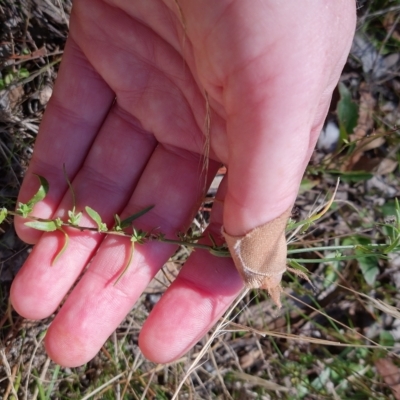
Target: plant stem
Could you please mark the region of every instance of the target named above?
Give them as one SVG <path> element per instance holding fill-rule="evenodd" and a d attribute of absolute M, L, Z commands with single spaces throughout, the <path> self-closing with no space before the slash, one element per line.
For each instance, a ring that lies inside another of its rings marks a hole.
<path fill-rule="evenodd" d="M 314 263 L 329 262 L 333 262 L 346 260 L 350 260 L 369 257 L 374 257 L 385 258 L 385 256 L 380 254 L 358 254 L 360 255 L 354 254 L 356 255 L 348 256 L 344 256 L 328 258 L 310 259 L 297 259 L 299 258 L 288 259 L 288 263 L 292 260 L 296 261 L 296 262 L 305 264 L 306 263 Z"/>
<path fill-rule="evenodd" d="M 230 256 L 229 251 L 221 246 L 208 245 L 195 242 L 173 239 L 167 239 L 161 235 L 146 233 L 143 239 L 146 241 L 155 240 L 165 243 L 190 247 L 198 249 L 202 249 L 208 251 L 217 256 Z M 314 247 L 308 248 L 288 249 L 287 254 L 291 255 L 310 252 L 325 251 L 352 250 L 363 249 L 367 250 L 388 249 L 389 244 L 377 244 L 357 245 L 327 246 Z M 306 259 L 300 259 L 294 258 L 294 260 L 299 263 L 314 263 L 338 261 L 348 260 L 369 257 L 386 257 L 382 254 L 370 253 L 364 254 L 356 254 L 349 256 L 337 256 L 330 258 Z M 63 221 L 62 226 L 84 231 L 99 233 L 107 235 L 113 235 L 131 238 L 132 234 L 122 231 L 113 230 L 101 231 L 96 227 L 80 226 L 71 224 Z M 28 216 L 28 218 L 36 221 L 47 222 L 52 221 L 52 219 L 46 219 Z M 19 216 L 23 216 L 18 212 L 12 211 L 8 211 L 8 215 Z"/>
<path fill-rule="evenodd" d="M 160 242 L 171 244 L 181 245 L 194 248 L 203 249 L 208 251 L 213 250 L 218 252 L 219 248 L 210 245 L 202 244 L 195 242 L 171 239 L 167 239 L 161 236 L 156 235 L 152 235 L 145 238 L 148 240 L 156 240 Z M 108 235 L 122 236 L 129 238 L 133 235 L 123 231 L 110 230 L 104 231 L 99 231 L 97 227 L 92 227 L 77 225 L 73 225 L 67 222 L 63 222 L 61 226 L 71 228 L 81 231 L 86 231 Z M 32 216 L 26 217 L 35 221 L 46 222 L 52 221 L 52 219 L 45 219 Z M 17 212 L 12 211 L 8 211 L 9 215 L 17 216 L 21 216 L 21 214 Z"/>
<path fill-rule="evenodd" d="M 386 244 L 369 244 L 367 245 L 353 245 L 331 246 L 325 246 L 308 248 L 290 249 L 288 250 L 287 254 L 294 254 L 310 252 L 321 251 L 327 251 L 325 250 L 332 251 L 338 250 L 355 249 L 360 248 L 362 247 L 368 249 L 375 248 L 373 249 L 385 248 L 389 246 Z"/>
<path fill-rule="evenodd" d="M 203 244 L 192 242 L 187 242 L 178 240 L 162 238 L 158 237 L 160 238 L 155 238 L 155 240 L 165 243 L 171 244 L 182 245 L 196 248 L 201 249 L 207 250 L 207 251 L 214 248 L 213 246 Z"/>

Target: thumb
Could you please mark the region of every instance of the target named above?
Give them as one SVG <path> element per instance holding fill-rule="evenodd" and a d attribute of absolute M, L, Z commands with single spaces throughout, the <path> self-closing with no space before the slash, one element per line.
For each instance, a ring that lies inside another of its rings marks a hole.
<path fill-rule="evenodd" d="M 350 1 L 322 5 L 317 11 L 314 3 L 303 4 L 293 7 L 293 3 L 276 11 L 268 22 L 271 27 L 270 36 L 279 31 L 280 35 L 265 46 L 262 40 L 259 48 L 253 47 L 252 57 L 248 63 L 242 62 L 242 67 L 230 73 L 227 86 L 224 90 L 228 141 L 228 186 L 225 200 L 223 220 L 225 231 L 231 235 L 242 235 L 257 227 L 275 219 L 287 211 L 294 203 L 303 174 L 311 155 L 328 110 L 331 97 L 349 52 L 355 27 L 355 4 Z M 304 24 L 295 23 L 301 13 Z"/>
<path fill-rule="evenodd" d="M 302 177 L 313 150 L 327 112 L 331 93 L 323 97 L 313 113 L 306 113 L 302 110 L 288 114 L 288 110 L 297 108 L 295 104 L 286 107 L 289 99 L 274 99 L 274 108 L 268 111 L 268 106 L 249 107 L 247 119 L 244 111 L 241 116 L 228 122 L 228 128 L 231 132 L 228 165 L 228 185 L 224 207 L 224 230 L 232 235 L 241 235 L 257 227 L 275 219 L 290 210 L 295 200 Z M 279 100 L 283 102 L 278 108 Z"/>
<path fill-rule="evenodd" d="M 286 223 L 291 213 L 291 209 L 296 197 L 300 183 L 325 117 L 330 98 L 326 94 L 320 102 L 315 113 L 302 114 L 293 111 L 288 118 L 284 115 L 287 111 L 287 99 L 275 99 L 273 109 L 260 106 L 249 107 L 247 112 L 241 113 L 239 117 L 228 120 L 228 129 L 232 135 L 228 161 L 228 185 L 224 205 L 224 235 L 236 267 L 241 275 L 247 287 L 266 289 L 275 303 L 280 307 L 281 278 L 286 269 L 287 248 L 285 234 Z"/>
<path fill-rule="evenodd" d="M 348 33 L 334 51 L 335 56 L 328 68 L 323 51 L 329 43 L 320 42 L 317 47 L 306 45 L 316 32 L 301 28 L 297 36 L 298 40 L 287 41 L 263 53 L 248 65 L 229 77 L 229 85 L 226 89 L 228 149 L 228 182 L 223 214 L 224 234 L 236 266 L 248 288 L 266 288 L 275 302 L 279 305 L 280 280 L 286 269 L 286 250 L 285 227 L 304 172 L 313 150 L 327 112 L 333 89 L 336 85 L 350 47 L 355 18 L 348 18 Z"/>

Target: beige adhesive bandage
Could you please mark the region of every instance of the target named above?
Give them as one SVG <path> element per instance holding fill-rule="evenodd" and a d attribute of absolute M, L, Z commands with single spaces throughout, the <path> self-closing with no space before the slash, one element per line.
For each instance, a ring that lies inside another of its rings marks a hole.
<path fill-rule="evenodd" d="M 285 230 L 288 218 L 291 214 L 291 208 L 277 218 L 265 224 L 255 228 L 243 236 L 232 236 L 223 231 L 224 236 L 236 267 L 245 283 L 248 288 L 257 288 L 266 289 L 274 302 L 281 308 L 280 295 L 282 290 L 280 284 L 283 274 L 286 270 L 287 245 L 285 235 Z"/>

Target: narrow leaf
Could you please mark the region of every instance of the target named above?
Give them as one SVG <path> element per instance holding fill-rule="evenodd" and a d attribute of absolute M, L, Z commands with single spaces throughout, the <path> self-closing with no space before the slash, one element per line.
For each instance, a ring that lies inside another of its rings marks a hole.
<path fill-rule="evenodd" d="M 121 228 L 121 221 L 119 216 L 117 215 L 119 214 L 115 214 L 114 216 L 115 224 L 113 228 L 114 231 L 119 231 L 123 230 Z"/>
<path fill-rule="evenodd" d="M 69 210 L 68 213 L 68 221 L 71 225 L 76 226 L 80 225 L 79 224 L 79 222 L 82 216 L 82 212 L 76 213 L 75 210 Z"/>
<path fill-rule="evenodd" d="M 48 387 L 47 388 L 45 400 L 51 399 L 51 396 L 56 382 L 58 382 L 58 379 L 57 379 L 59 375 L 61 367 L 60 365 L 56 365 L 53 372 L 51 380 L 49 383 Z"/>
<path fill-rule="evenodd" d="M 380 270 L 379 271 L 378 255 L 372 254 L 368 255 L 369 251 L 368 247 L 371 243 L 370 239 L 359 236 L 355 236 L 343 241 L 344 244 L 348 244 L 347 243 L 356 245 L 354 258 L 358 258 L 358 263 L 363 276 L 368 285 L 372 286 L 376 283 L 376 279 L 379 274 Z M 365 255 L 369 257 L 362 257 Z"/>
<path fill-rule="evenodd" d="M 336 175 L 340 176 L 343 181 L 347 183 L 350 182 L 359 182 L 368 180 L 372 178 L 374 174 L 365 171 L 359 170 L 361 171 L 346 171 L 330 170 L 326 172 L 332 175 Z"/>
<path fill-rule="evenodd" d="M 130 226 L 132 222 L 148 212 L 155 207 L 153 206 L 155 205 L 151 205 L 136 213 L 132 215 L 121 221 L 120 225 L 121 229 L 124 229 Z"/>
<path fill-rule="evenodd" d="M 218 248 L 210 248 L 209 253 L 215 256 L 222 257 L 227 257 L 227 258 L 231 257 L 231 255 L 228 249 L 222 246 Z"/>
<path fill-rule="evenodd" d="M 43 177 L 35 174 L 38 178 L 40 182 L 40 186 L 37 192 L 27 203 L 27 204 L 31 209 L 37 203 L 45 198 L 49 190 L 49 184 L 47 180 Z"/>
<path fill-rule="evenodd" d="M 8 212 L 6 208 L 1 208 L 0 211 L 0 224 L 4 221 L 6 217 Z"/>
<path fill-rule="evenodd" d="M 135 241 L 132 241 L 131 244 L 128 260 L 123 270 L 117 279 L 114 284 L 114 286 L 117 285 L 117 284 L 125 274 L 127 271 L 129 267 L 133 257 L 134 249 L 135 245 Z"/>
<path fill-rule="evenodd" d="M 286 227 L 286 231 L 292 230 L 300 226 L 303 227 L 304 225 L 303 231 L 307 229 L 314 222 L 321 218 L 330 208 L 333 203 L 339 186 L 340 180 L 341 179 L 337 179 L 336 187 L 335 188 L 330 200 L 327 203 L 323 209 L 323 210 L 315 214 L 310 216 L 308 219 L 295 223 L 291 223 Z"/>
<path fill-rule="evenodd" d="M 343 83 L 339 83 L 340 100 L 337 105 L 337 115 L 339 120 L 341 140 L 348 139 L 348 136 L 353 133 L 353 131 L 357 124 L 358 118 L 358 107 L 356 103 L 352 100 L 351 94 L 349 90 Z"/>
<path fill-rule="evenodd" d="M 26 226 L 33 228 L 37 230 L 48 232 L 50 232 L 54 231 L 58 229 L 56 222 L 51 220 L 52 221 L 30 221 L 25 223 Z"/>
<path fill-rule="evenodd" d="M 98 213 L 97 211 L 88 206 L 86 206 L 85 209 L 87 213 L 96 223 L 99 231 L 103 231 L 105 226 L 102 221 L 101 217 Z"/>
<path fill-rule="evenodd" d="M 288 262 L 292 270 L 297 270 L 307 275 L 308 274 L 310 274 L 310 271 L 306 268 L 300 264 L 294 259 L 290 259 Z"/>
<path fill-rule="evenodd" d="M 27 218 L 28 216 L 32 211 L 32 207 L 27 204 L 26 204 L 19 202 L 18 204 L 17 213 L 19 213 L 23 218 Z"/>
<path fill-rule="evenodd" d="M 64 238 L 65 238 L 63 246 L 56 256 L 54 258 L 51 264 L 52 266 L 56 263 L 67 248 L 69 243 L 69 237 L 67 233 L 61 228 L 58 228 L 58 230 L 62 232 L 64 234 Z"/>

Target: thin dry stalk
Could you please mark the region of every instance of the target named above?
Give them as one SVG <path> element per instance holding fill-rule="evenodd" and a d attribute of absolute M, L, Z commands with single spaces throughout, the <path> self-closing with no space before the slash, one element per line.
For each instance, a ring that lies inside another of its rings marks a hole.
<path fill-rule="evenodd" d="M 250 289 L 245 288 L 242 292 L 237 299 L 229 309 L 210 337 L 189 368 L 180 382 L 171 400 L 176 400 L 182 387 L 185 382 L 190 376 L 193 371 L 199 367 L 200 361 L 207 352 L 216 337 L 223 333 L 225 327 L 229 322 L 229 318 L 232 313 L 241 301 L 246 295 Z"/>
<path fill-rule="evenodd" d="M 0 355 L 4 368 L 6 372 L 7 377 L 9 381 L 9 386 L 13 395 L 15 398 L 15 400 L 18 400 L 18 396 L 14 386 L 14 378 L 12 373 L 11 368 L 7 360 L 6 355 L 4 349 L 0 349 Z"/>
<path fill-rule="evenodd" d="M 316 312 L 339 325 L 347 329 L 351 332 L 363 339 L 373 344 L 371 345 L 361 345 L 351 344 L 351 345 L 338 342 L 333 342 L 335 346 L 349 347 L 374 348 L 384 349 L 391 348 L 390 346 L 383 346 L 362 334 L 357 330 L 352 328 L 323 312 L 319 310 L 297 298 L 288 294 L 286 294 L 290 297 L 295 301 L 296 301 Z M 294 338 L 299 336 L 294 335 L 293 334 Z M 314 340 L 316 338 L 310 338 Z M 319 338 L 315 340 L 320 340 Z M 345 288 L 349 290 L 351 289 Z"/>
<path fill-rule="evenodd" d="M 396 319 L 400 319 L 400 310 L 397 308 L 388 304 L 381 300 L 373 298 L 363 293 L 358 292 L 350 288 L 341 285 L 337 285 L 342 288 L 346 289 L 361 297 L 366 299 L 370 302 L 373 307 L 391 316 Z"/>
<path fill-rule="evenodd" d="M 28 389 L 33 362 L 35 358 L 37 352 L 39 348 L 42 343 L 45 336 L 45 334 L 43 334 L 40 338 L 35 347 L 32 353 L 32 355 L 29 361 L 26 379 L 25 386 L 25 394 L 24 399 L 27 400 L 28 400 Z"/>
<path fill-rule="evenodd" d="M 220 370 L 216 361 L 214 354 L 212 350 L 211 350 L 207 353 L 209 353 L 209 356 L 214 366 L 216 373 L 217 376 L 220 382 L 222 389 L 224 393 L 225 398 L 228 399 L 233 400 L 233 399 L 228 390 L 226 387 L 224 380 L 220 372 Z"/>
<path fill-rule="evenodd" d="M 112 335 L 113 346 L 114 348 L 114 353 L 115 361 L 116 365 L 118 365 L 119 359 L 119 349 L 117 337 L 116 332 L 115 330 Z M 121 388 L 119 383 L 117 383 L 116 388 L 115 394 L 116 396 L 116 400 L 120 400 L 121 398 Z"/>
<path fill-rule="evenodd" d="M 42 383 L 44 380 L 49 367 L 51 361 L 49 357 L 47 357 L 46 361 L 42 369 L 39 379 Z M 36 400 L 37 397 L 39 392 L 39 385 L 37 384 L 34 391 L 32 398 L 32 400 Z"/>
<path fill-rule="evenodd" d="M 285 387 L 270 381 L 268 381 L 259 377 L 248 374 L 243 372 L 238 372 L 234 371 L 233 370 L 232 375 L 238 379 L 251 383 L 258 386 L 266 388 L 267 390 L 281 392 L 289 392 L 290 388 Z"/>
<path fill-rule="evenodd" d="M 310 213 L 307 219 L 307 221 L 313 222 L 319 219 L 326 214 L 334 201 L 337 192 L 339 187 L 340 181 L 338 177 L 335 188 L 330 200 L 318 207 L 317 207 L 312 211 Z M 287 243 L 291 243 L 295 237 L 303 227 L 303 225 L 299 225 L 290 235 L 287 239 Z"/>
<path fill-rule="evenodd" d="M 145 400 L 146 398 L 147 393 L 150 387 L 152 381 L 155 375 L 155 370 L 153 370 L 152 374 L 151 374 L 147 384 L 140 399 L 141 400 Z"/>
<path fill-rule="evenodd" d="M 122 372 L 111 379 L 102 385 L 100 386 L 90 393 L 83 397 L 82 398 L 81 400 L 86 400 L 92 397 L 103 390 L 104 389 L 111 385 L 111 384 L 125 375 L 125 372 Z"/>
<path fill-rule="evenodd" d="M 62 4 L 61 0 L 57 0 L 58 6 L 63 19 L 64 19 L 64 21 L 68 28 L 69 28 L 69 17 L 67 17 L 67 16 L 62 5 Z"/>

